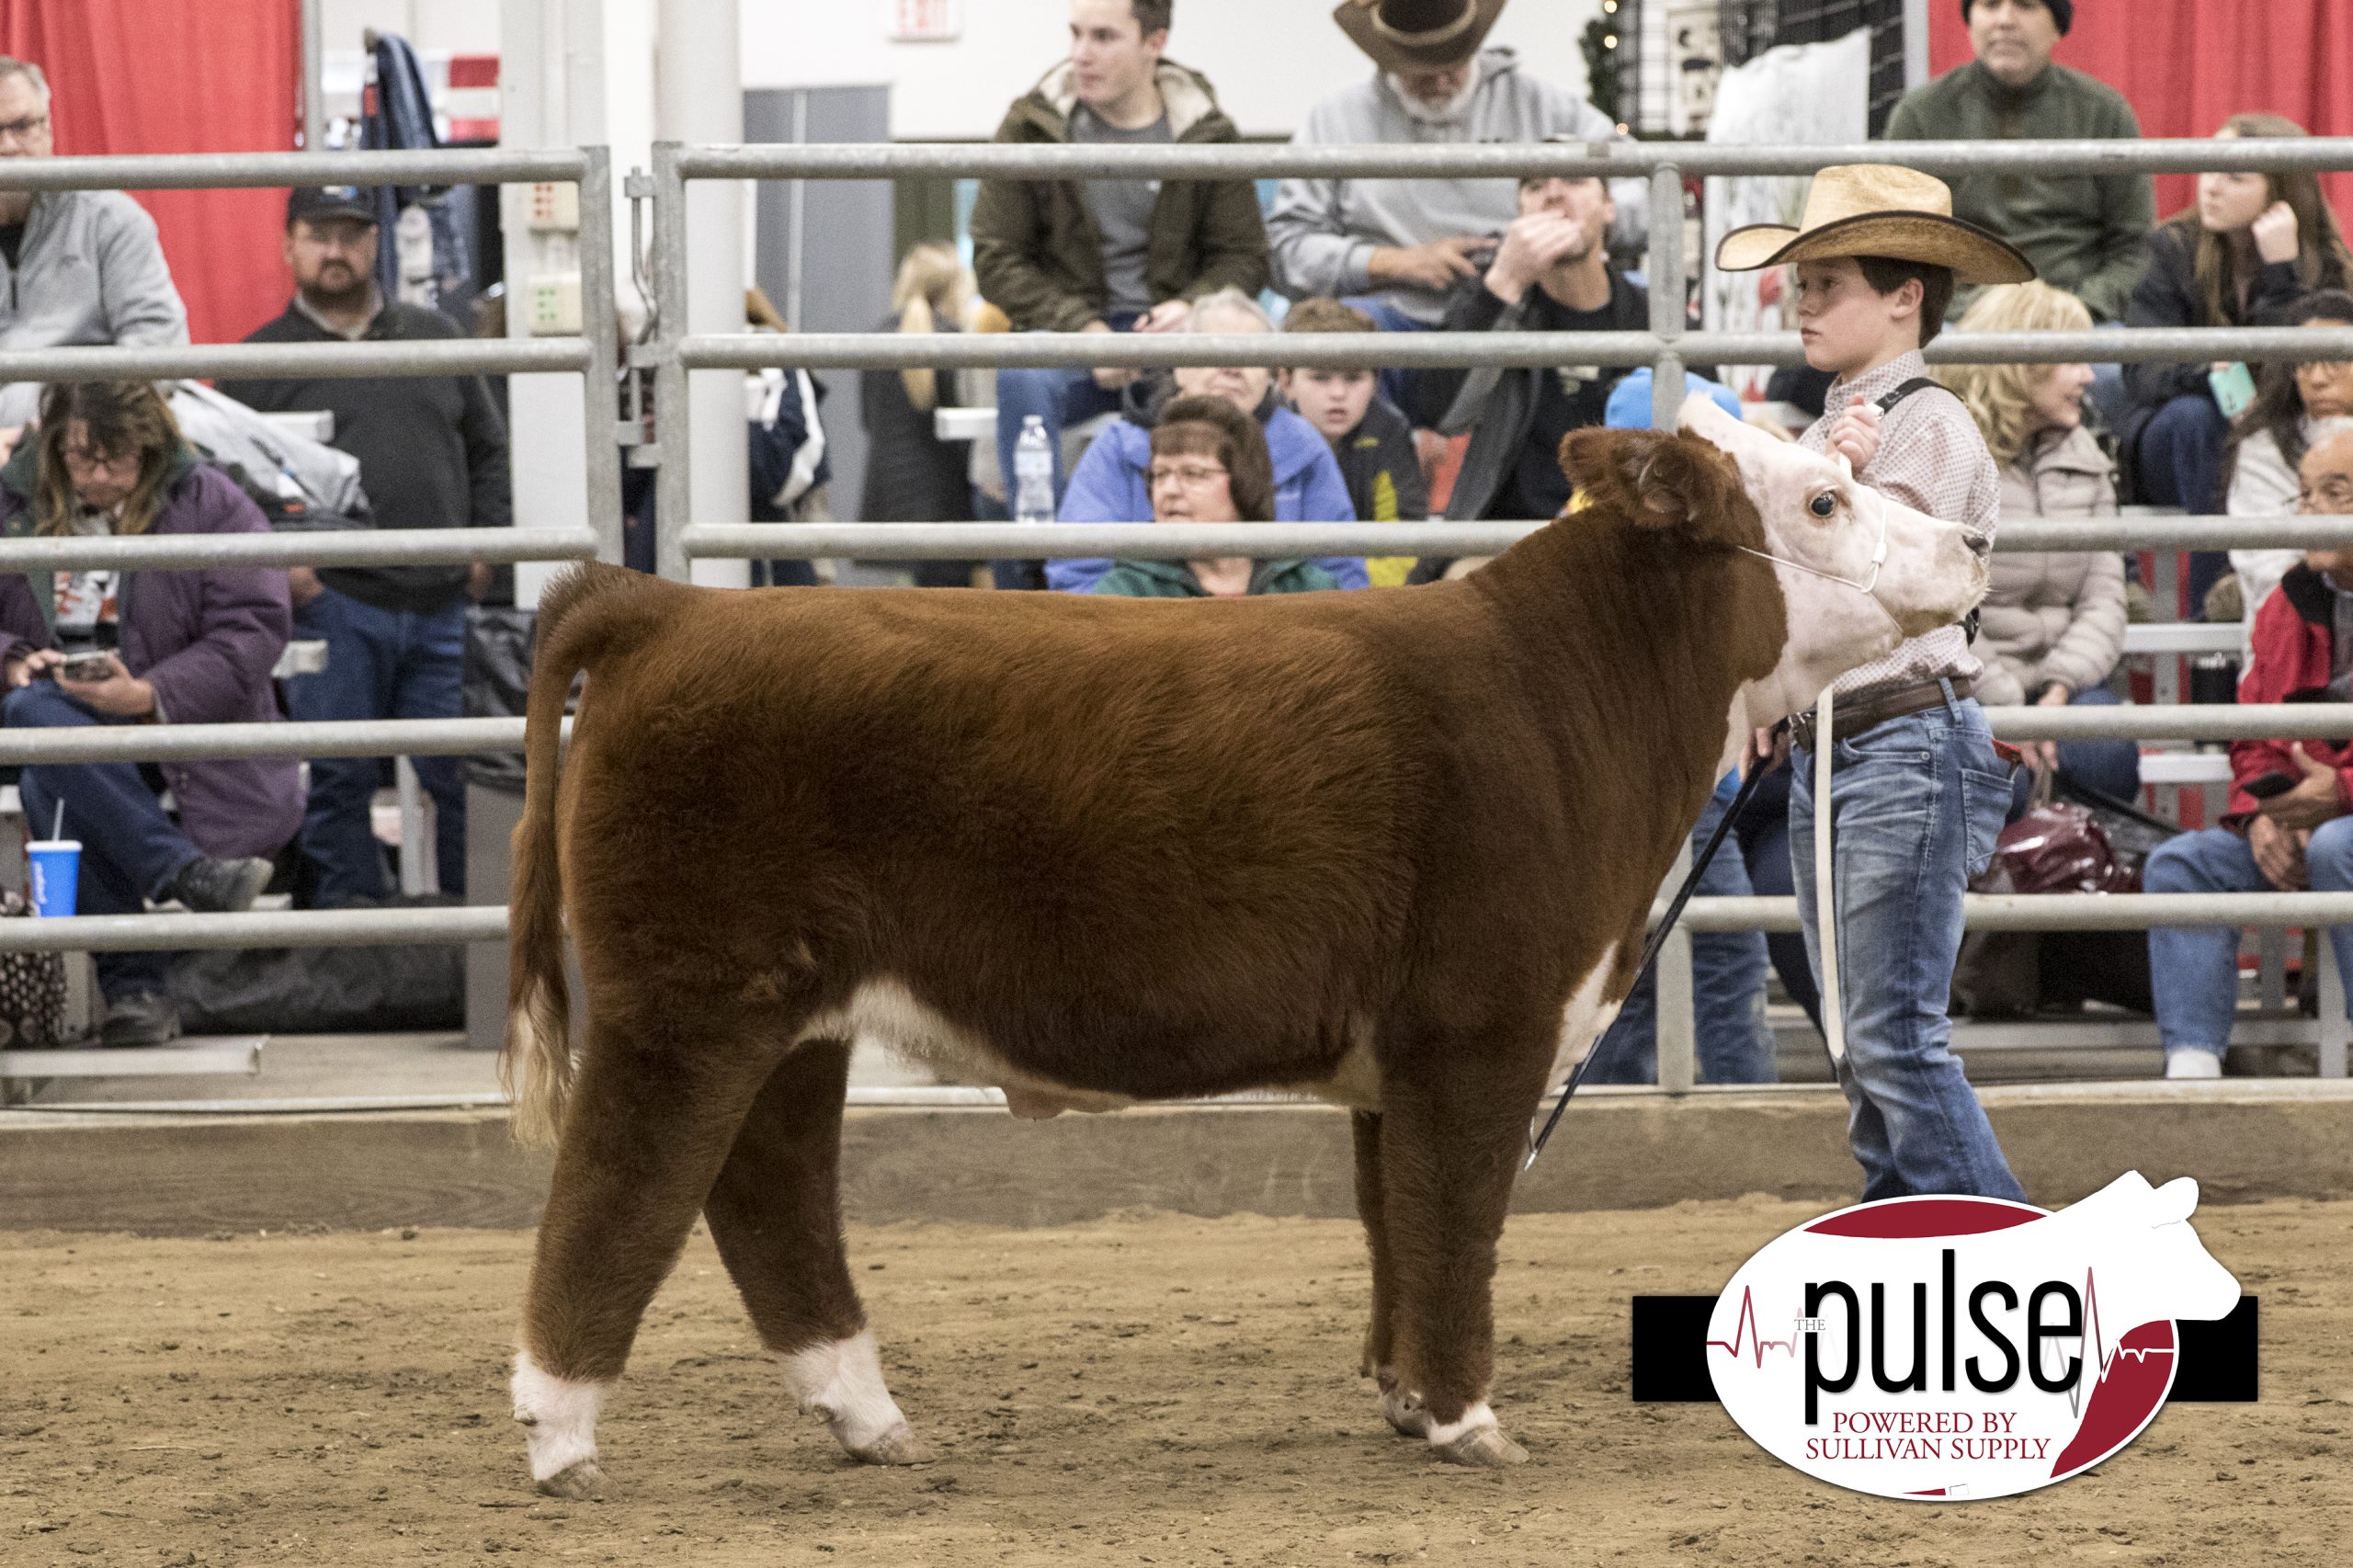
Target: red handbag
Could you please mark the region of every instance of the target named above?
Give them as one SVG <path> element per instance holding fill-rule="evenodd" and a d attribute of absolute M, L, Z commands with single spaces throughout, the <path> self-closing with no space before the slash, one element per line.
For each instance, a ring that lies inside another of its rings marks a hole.
<path fill-rule="evenodd" d="M 1978 892 L 2034 894 L 2065 892 L 2131 892 L 2141 889 L 2139 867 L 2122 862 L 2103 828 L 2087 806 L 2052 800 L 2052 778 L 2047 771 L 2037 778 L 2027 812 L 2002 831 L 1987 870 L 1973 884 Z"/>

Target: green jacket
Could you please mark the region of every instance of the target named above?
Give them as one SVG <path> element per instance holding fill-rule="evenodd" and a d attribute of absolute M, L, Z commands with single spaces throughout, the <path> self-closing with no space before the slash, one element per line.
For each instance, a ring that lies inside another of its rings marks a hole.
<path fill-rule="evenodd" d="M 982 180 L 970 222 L 977 278 L 983 297 L 1005 312 L 1015 330 L 1076 331 L 1104 315 L 1108 290 L 1101 261 L 1101 243 L 1080 181 Z M 1231 285 L 1254 298 L 1269 281 L 1268 245 L 1252 181 L 1169 181 L 1162 182 L 1150 225 L 1145 278 L 1155 302 L 1178 298 L 1194 299 Z M 1157 77 L 1175 142 L 1230 142 L 1239 140 L 1235 125 L 1217 108 L 1209 81 L 1188 68 L 1163 61 Z M 1068 142 L 1068 119 L 1076 101 L 1067 64 L 1057 66 L 1012 106 L 995 134 L 998 142 L 1063 145 Z"/>
<path fill-rule="evenodd" d="M 1212 597 L 1185 562 L 1120 560 L 1087 590 L 1097 595 L 1139 597 Z M 1246 592 L 1249 596 L 1331 590 L 1339 587 L 1336 579 L 1314 562 L 1304 558 L 1280 558 L 1256 562 Z"/>
<path fill-rule="evenodd" d="M 2154 193 L 2147 175 L 2018 175 L 1986 172 L 1952 179 L 1955 214 L 2000 234 L 2029 256 L 2044 281 L 2076 294 L 2099 320 L 2119 321 L 2143 267 L 2143 241 L 2154 223 Z M 2117 91 L 2082 72 L 2053 64 L 2023 89 L 2006 86 L 1973 61 L 1909 92 L 1897 105 L 1883 133 L 1887 140 L 2137 139 L 2142 132 L 2132 108 Z"/>

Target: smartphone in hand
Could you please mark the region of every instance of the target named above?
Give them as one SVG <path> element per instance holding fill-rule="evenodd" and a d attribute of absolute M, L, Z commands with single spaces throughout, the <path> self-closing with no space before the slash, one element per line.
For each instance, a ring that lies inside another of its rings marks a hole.
<path fill-rule="evenodd" d="M 63 679 L 85 683 L 107 679 L 111 673 L 113 656 L 110 653 L 100 651 L 69 655 L 59 668 L 59 674 Z"/>
<path fill-rule="evenodd" d="M 2284 771 L 2275 770 L 2258 776 L 2243 786 L 2250 796 L 2259 801 L 2268 801 L 2282 795 L 2294 788 L 2299 781 L 2296 777 Z"/>

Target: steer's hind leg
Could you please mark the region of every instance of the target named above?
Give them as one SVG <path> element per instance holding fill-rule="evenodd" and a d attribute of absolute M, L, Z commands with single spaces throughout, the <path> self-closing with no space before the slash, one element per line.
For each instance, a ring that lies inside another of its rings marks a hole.
<path fill-rule="evenodd" d="M 817 1040 L 801 1045 L 773 1071 L 740 1130 L 704 1207 L 714 1238 L 766 1347 L 779 1359 L 801 1406 L 823 1413 L 835 1437 L 849 1454 L 867 1462 L 913 1464 L 931 1457 L 906 1424 L 882 1380 L 876 1347 L 845 1261 L 840 1227 L 837 1174 L 841 1126 L 850 1048 L 847 1040 Z"/>
<path fill-rule="evenodd" d="M 1488 1040 L 1426 1040 L 1384 1075 L 1379 1154 L 1384 1229 L 1394 1284 L 1392 1342 L 1395 1380 L 1385 1404 L 1419 1421 L 1421 1434 L 1448 1460 L 1471 1466 L 1524 1462 L 1526 1452 L 1502 1434 L 1487 1402 L 1494 1364 L 1492 1292 L 1496 1250 L 1529 1115 L 1540 1091 L 1546 1040 L 1529 1051 L 1495 1052 Z"/>
<path fill-rule="evenodd" d="M 600 1483 L 594 1426 L 604 1398 L 623 1369 L 645 1307 L 675 1261 L 771 1057 L 745 1045 L 746 1031 L 710 1028 L 687 1046 L 658 1027 L 629 1031 L 592 1016 L 540 1223 L 512 1385 L 515 1417 L 526 1426 L 533 1480 L 544 1494 L 573 1497 L 589 1496 Z"/>
<path fill-rule="evenodd" d="M 1367 1234 L 1371 1279 L 1370 1321 L 1362 1351 L 1361 1374 L 1377 1380 L 1383 1415 L 1399 1435 L 1416 1437 L 1427 1437 L 1427 1415 L 1399 1392 L 1394 1367 L 1393 1320 L 1395 1306 L 1394 1268 L 1386 1231 L 1381 1155 L 1381 1115 L 1360 1110 L 1350 1113 L 1355 1153 L 1355 1189 L 1358 1211 Z"/>

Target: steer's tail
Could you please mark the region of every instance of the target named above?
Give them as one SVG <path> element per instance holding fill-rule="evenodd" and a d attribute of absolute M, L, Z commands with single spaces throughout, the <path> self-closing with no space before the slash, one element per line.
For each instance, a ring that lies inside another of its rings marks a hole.
<path fill-rule="evenodd" d="M 512 1128 L 518 1142 L 536 1148 L 553 1145 L 574 1075 L 556 819 L 558 758 L 566 704 L 574 676 L 620 636 L 654 619 L 664 589 L 654 578 L 589 562 L 569 568 L 551 580 L 540 596 L 527 714 L 525 804 L 512 840 L 512 891 L 510 900 L 510 998 L 506 1040 L 499 1061 L 500 1081 L 513 1101 Z"/>

